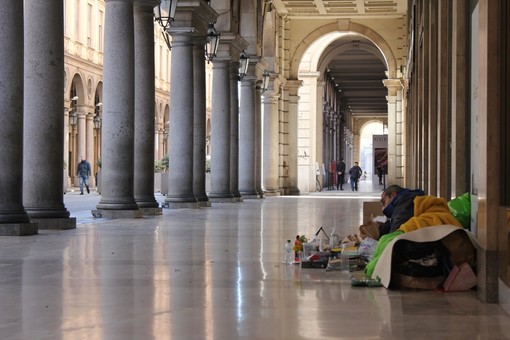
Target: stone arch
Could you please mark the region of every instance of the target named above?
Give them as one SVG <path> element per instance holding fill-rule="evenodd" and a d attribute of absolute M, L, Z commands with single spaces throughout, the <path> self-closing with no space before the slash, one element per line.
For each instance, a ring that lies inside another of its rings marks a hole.
<path fill-rule="evenodd" d="M 368 118 L 362 118 L 356 119 L 352 128 L 352 132 L 357 135 L 361 135 L 361 133 L 364 127 L 373 122 L 377 122 L 379 123 L 386 124 L 386 126 L 388 121 L 387 117 L 372 117 Z"/>
<path fill-rule="evenodd" d="M 388 71 L 387 61 L 382 53 L 378 48 L 371 44 L 363 43 L 364 42 L 355 44 L 351 41 L 348 41 L 333 49 L 326 49 L 321 55 L 320 60 L 317 65 L 318 70 L 321 75 L 319 79 L 323 79 L 326 72 L 326 67 L 336 56 L 352 49 L 360 49 L 368 52 L 376 56 L 383 64 L 386 68 L 386 71 Z M 341 39 L 340 37 L 335 40 Z M 342 38 L 346 36 L 344 35 Z"/>
<path fill-rule="evenodd" d="M 318 40 L 322 37 L 331 33 L 336 33 L 347 32 L 360 34 L 373 42 L 381 52 L 388 70 L 388 78 L 395 78 L 397 74 L 397 62 L 393 52 L 387 42 L 375 31 L 368 27 L 358 23 L 354 23 L 349 21 L 347 25 L 339 25 L 339 23 L 331 23 L 324 26 L 320 27 L 309 34 L 300 42 L 292 55 L 289 67 L 290 71 L 289 76 L 290 79 L 297 79 L 300 66 L 303 57 L 309 48 Z M 311 69 L 314 69 L 314 65 L 310 65 Z"/>
<path fill-rule="evenodd" d="M 103 99 L 103 83 L 104 82 L 100 81 L 96 84 L 94 94 L 94 104 L 97 105 L 97 103 L 102 103 Z"/>
<path fill-rule="evenodd" d="M 303 86 L 299 89 L 300 102 L 299 100 L 300 123 L 301 129 L 298 133 L 298 155 L 309 155 L 306 159 L 299 158 L 298 167 L 298 186 L 303 192 L 314 191 L 315 177 L 315 165 L 326 162 L 323 158 L 323 125 L 320 89 L 324 87 L 324 76 L 328 63 L 337 54 L 353 48 L 352 39 L 345 39 L 350 42 L 332 44 L 337 40 L 354 36 L 362 36 L 372 43 L 364 42 L 358 42 L 356 48 L 360 48 L 377 56 L 384 66 L 389 78 L 394 78 L 397 73 L 397 61 L 388 43 L 377 33 L 372 29 L 366 26 L 348 21 L 339 21 L 318 28 L 306 36 L 291 53 L 292 57 L 289 61 L 289 79 L 298 79 L 303 80 Z M 359 156 L 359 133 L 363 118 L 357 118 L 351 122 L 357 126 L 352 126 L 347 122 L 350 143 L 346 144 L 344 157 L 348 163 Z"/>
<path fill-rule="evenodd" d="M 72 79 L 70 84 L 69 93 L 68 99 L 71 100 L 74 96 L 78 96 L 77 103 L 85 103 L 86 95 L 86 91 L 84 83 L 84 79 L 79 73 L 75 73 L 71 79 Z"/>

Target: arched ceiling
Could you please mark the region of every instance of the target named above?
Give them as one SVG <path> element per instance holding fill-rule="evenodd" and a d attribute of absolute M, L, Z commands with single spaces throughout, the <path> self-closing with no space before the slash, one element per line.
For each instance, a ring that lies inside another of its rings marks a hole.
<path fill-rule="evenodd" d="M 327 49 L 334 55 L 328 57 L 327 66 L 342 92 L 343 100 L 349 106 L 353 116 L 358 118 L 367 117 L 384 117 L 387 112 L 387 103 L 386 98 L 387 90 L 382 81 L 387 78 L 386 72 L 387 68 L 381 53 L 370 40 L 361 36 L 348 35 L 333 42 Z M 336 18 L 397 18 L 406 15 L 407 0 L 267 0 L 281 14 L 290 19 L 306 19 L 315 20 L 323 18 L 331 19 Z M 347 50 L 345 44 L 351 45 Z"/>
<path fill-rule="evenodd" d="M 371 17 L 383 17 L 400 16 L 406 12 L 408 0 L 268 0 L 275 8 L 279 13 L 286 14 L 288 18 L 305 19 L 317 19 L 317 17 L 328 18 L 343 18 L 356 17 L 360 18 Z"/>
<path fill-rule="evenodd" d="M 367 39 L 362 37 L 356 37 L 348 36 L 339 39 L 332 43 L 330 48 L 334 51 L 339 50 L 328 63 L 329 74 L 334 78 L 333 82 L 338 85 L 337 87 L 341 92 L 343 102 L 350 107 L 350 110 L 355 117 L 370 117 L 383 116 L 387 114 L 387 99 L 386 101 L 387 90 L 382 81 L 386 76 L 386 66 L 383 62 L 379 51 L 375 48 L 374 44 Z M 348 43 L 349 49 L 334 47 L 341 45 L 345 46 Z"/>

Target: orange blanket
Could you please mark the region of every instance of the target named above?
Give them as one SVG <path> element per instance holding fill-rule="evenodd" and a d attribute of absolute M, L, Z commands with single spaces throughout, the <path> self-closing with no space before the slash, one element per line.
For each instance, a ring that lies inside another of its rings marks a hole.
<path fill-rule="evenodd" d="M 400 226 L 399 230 L 406 232 L 408 232 L 422 228 L 432 226 L 444 225 L 448 224 L 462 227 L 455 217 L 450 212 L 446 201 L 444 198 L 432 196 L 417 196 L 414 200 L 414 216 L 406 222 Z"/>

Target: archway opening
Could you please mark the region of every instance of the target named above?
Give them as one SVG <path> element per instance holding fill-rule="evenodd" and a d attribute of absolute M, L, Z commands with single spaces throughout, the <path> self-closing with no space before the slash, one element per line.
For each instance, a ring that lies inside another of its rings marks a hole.
<path fill-rule="evenodd" d="M 378 154 L 382 148 L 376 140 L 374 145 L 374 136 L 382 136 L 387 135 L 387 126 L 383 123 L 379 121 L 372 121 L 363 125 L 360 131 L 360 166 L 366 174 L 367 181 L 378 181 L 377 170 L 377 164 L 379 161 L 377 153 Z"/>
<path fill-rule="evenodd" d="M 298 78 L 304 82 L 299 91 L 298 120 L 298 185 L 301 192 L 315 192 L 315 183 L 317 174 L 325 185 L 330 179 L 334 164 L 343 157 L 348 167 L 352 166 L 354 161 L 368 162 L 367 156 L 373 160 L 372 152 L 362 149 L 360 129 L 361 123 L 369 120 L 380 121 L 379 129 L 382 130 L 382 122 L 387 120 L 387 90 L 382 81 L 387 78 L 388 70 L 386 59 L 376 44 L 365 36 L 351 32 L 335 32 L 324 35 L 311 44 L 302 57 L 298 74 Z M 367 164 L 370 174 L 374 175 L 374 167 Z"/>

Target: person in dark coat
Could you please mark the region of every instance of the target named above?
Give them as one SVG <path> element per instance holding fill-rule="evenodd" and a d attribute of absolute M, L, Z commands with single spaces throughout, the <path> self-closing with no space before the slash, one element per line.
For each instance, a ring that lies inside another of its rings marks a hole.
<path fill-rule="evenodd" d="M 90 191 L 88 183 L 88 177 L 90 176 L 91 172 L 91 167 L 89 162 L 85 160 L 85 159 L 82 155 L 80 163 L 79 161 L 76 174 L 79 178 L 80 191 L 80 195 L 84 195 L 84 190 L 83 186 L 85 186 L 88 194 Z"/>
<path fill-rule="evenodd" d="M 337 166 L 337 190 L 344 190 L 343 187 L 345 176 L 346 165 L 343 159 L 343 158 L 337 163 L 336 168 Z"/>
<path fill-rule="evenodd" d="M 351 186 L 352 191 L 358 191 L 358 181 L 360 177 L 361 177 L 363 173 L 361 168 L 359 167 L 358 162 L 354 162 L 354 165 L 349 171 Z"/>
<path fill-rule="evenodd" d="M 380 201 L 383 209 L 383 214 L 389 219 L 384 223 L 379 226 L 380 236 L 396 231 L 400 226 L 414 216 L 414 198 L 418 196 L 423 196 L 426 194 L 420 189 L 409 189 L 403 188 L 397 185 L 391 185 L 382 192 Z"/>

